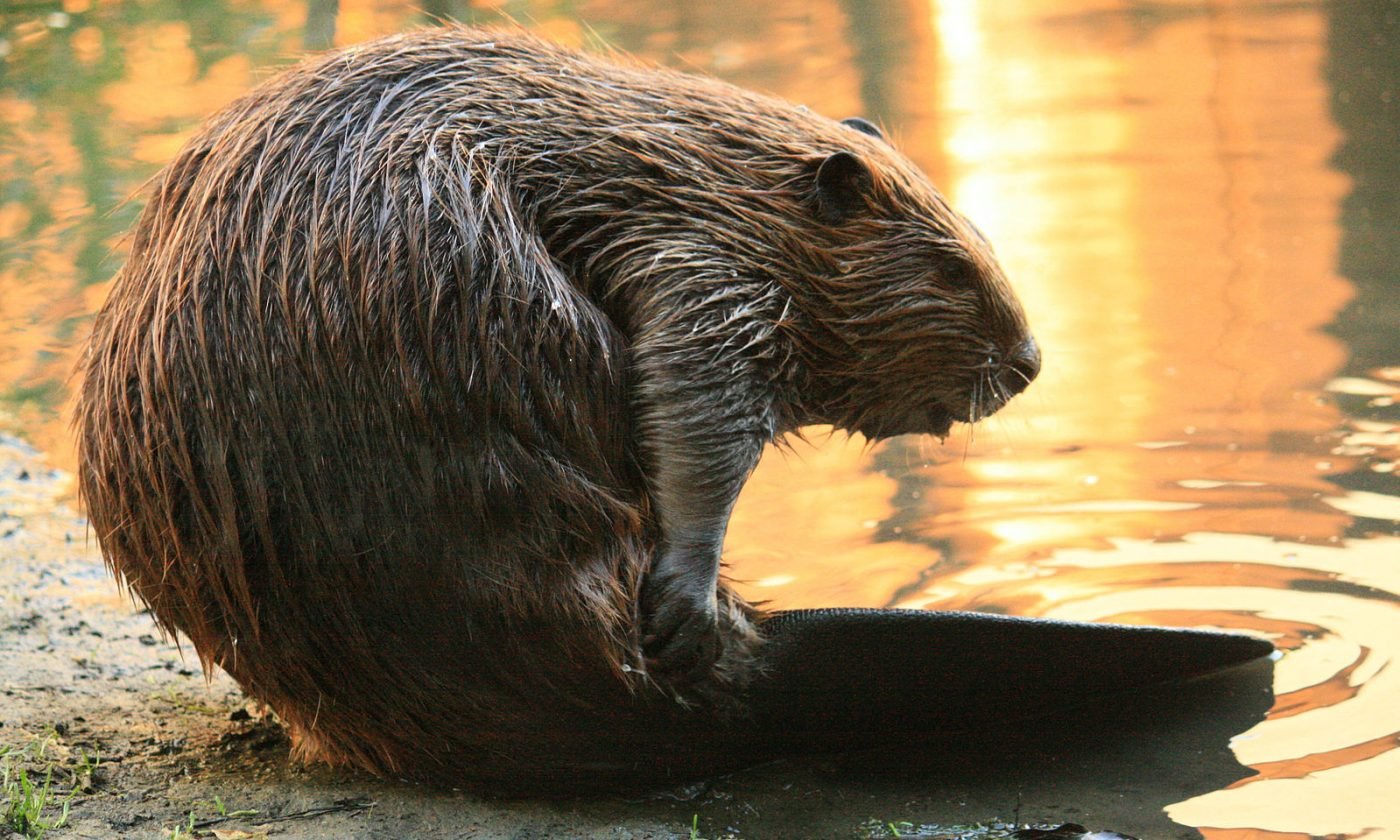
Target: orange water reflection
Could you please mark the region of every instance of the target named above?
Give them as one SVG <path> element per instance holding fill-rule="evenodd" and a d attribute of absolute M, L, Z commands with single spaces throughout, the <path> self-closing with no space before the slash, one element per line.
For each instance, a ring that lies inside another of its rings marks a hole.
<path fill-rule="evenodd" d="M 1400 395 L 1400 369 L 1343 372 L 1349 347 L 1324 331 L 1354 290 L 1339 274 L 1340 206 L 1353 184 L 1328 163 L 1343 139 L 1329 112 L 1327 6 L 1254 0 L 1006 0 L 898 0 L 701 4 L 652 0 L 586 0 L 573 4 L 374 0 L 298 3 L 243 0 L 226 4 L 151 4 L 129 18 L 118 4 L 66 4 L 66 12 L 0 12 L 0 428 L 17 431 L 68 467 L 72 446 L 61 412 L 78 338 L 103 295 L 136 205 L 120 205 L 204 116 L 313 43 L 350 43 L 440 16 L 496 21 L 506 11 L 551 38 L 582 46 L 606 44 L 790 98 L 836 118 L 861 113 L 878 120 L 990 237 L 1023 297 L 1047 357 L 1042 378 L 1003 414 L 946 442 L 905 438 L 877 445 L 822 431 L 764 460 L 734 515 L 725 554 L 745 593 L 781 607 L 845 604 L 977 609 L 1066 618 L 1226 627 L 1268 635 L 1287 653 L 1276 669 L 1276 711 L 1233 745 L 1260 776 L 1172 807 L 1171 817 L 1216 839 L 1400 832 L 1400 816 L 1384 810 L 1400 766 L 1400 668 L 1394 667 L 1400 633 L 1400 540 L 1356 525 L 1400 520 L 1400 431 L 1391 423 L 1342 415 L 1340 398 L 1382 405 Z M 1396 482 L 1343 494 L 1332 477 L 1360 469 Z"/>
<path fill-rule="evenodd" d="M 1120 4 L 942 2 L 933 12 L 945 50 L 940 70 L 949 193 L 997 242 L 1046 348 L 1046 372 L 1027 396 L 952 453 L 902 441 L 877 449 L 871 465 L 851 446 L 838 463 L 823 457 L 820 488 L 767 474 L 791 467 L 765 464 L 756 484 L 769 530 L 736 532 L 736 566 L 781 604 L 845 602 L 1006 611 L 1014 614 L 1247 629 L 1270 635 L 1289 654 L 1277 665 L 1277 713 L 1237 740 L 1235 753 L 1261 775 L 1170 809 L 1171 817 L 1221 839 L 1238 829 L 1276 836 L 1359 832 L 1400 823 L 1378 785 L 1393 770 L 1400 713 L 1393 666 L 1400 629 L 1396 539 L 1345 540 L 1353 514 L 1395 518 L 1394 496 L 1353 493 L 1340 499 L 1329 476 L 1357 467 L 1357 457 L 1397 451 L 1388 426 L 1356 448 L 1345 443 L 1358 432 L 1320 392 L 1345 361 L 1345 346 L 1322 332 L 1352 291 L 1338 274 L 1338 207 L 1350 184 L 1327 164 L 1338 143 L 1322 75 L 1327 20 L 1319 9 L 1248 4 L 1176 5 L 1179 14 L 1145 22 L 1107 9 Z M 816 496 L 848 526 L 824 544 L 804 514 Z M 872 475 L 887 481 L 887 494 L 866 505 Z M 862 529 L 885 549 L 872 567 Z M 785 547 L 751 559 L 742 549 L 762 544 Z"/>

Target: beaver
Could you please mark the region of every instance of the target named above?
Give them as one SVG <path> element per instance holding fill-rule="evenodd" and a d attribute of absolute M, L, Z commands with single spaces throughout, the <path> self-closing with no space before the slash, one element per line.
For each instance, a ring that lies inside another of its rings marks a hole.
<path fill-rule="evenodd" d="M 222 668 L 289 727 L 296 755 L 403 777 L 526 789 L 707 769 L 696 752 L 657 745 L 742 715 L 762 644 L 761 613 L 720 578 L 720 548 L 733 502 L 767 444 L 807 424 L 828 424 L 876 439 L 907 433 L 939 434 L 995 412 L 1036 377 L 1041 355 L 988 242 L 869 121 L 832 119 L 710 79 L 564 49 L 522 33 L 450 27 L 401 34 L 317 57 L 263 83 L 210 119 L 153 181 L 123 265 L 92 327 L 79 402 L 80 491 L 105 558 L 166 633 L 187 635 L 206 669 Z"/>

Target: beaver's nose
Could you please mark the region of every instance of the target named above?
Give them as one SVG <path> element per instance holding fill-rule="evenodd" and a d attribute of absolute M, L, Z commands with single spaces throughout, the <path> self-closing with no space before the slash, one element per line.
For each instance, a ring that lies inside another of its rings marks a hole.
<path fill-rule="evenodd" d="M 1022 392 L 1039 373 L 1041 366 L 1041 355 L 1037 344 L 1033 337 L 1027 337 L 1009 354 L 1003 367 L 997 378 L 999 383 L 1005 390 L 1008 397 Z"/>

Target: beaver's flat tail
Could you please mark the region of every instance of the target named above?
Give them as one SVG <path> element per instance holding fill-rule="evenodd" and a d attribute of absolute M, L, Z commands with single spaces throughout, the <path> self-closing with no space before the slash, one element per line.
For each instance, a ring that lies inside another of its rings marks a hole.
<path fill-rule="evenodd" d="M 1057 713 L 1150 686 L 1183 682 L 1272 654 L 1270 642 L 1247 636 L 1207 631 L 1020 618 L 978 613 L 901 610 L 824 609 L 778 613 L 765 624 L 767 674 L 754 688 L 751 704 L 754 727 L 782 729 L 789 743 L 862 745 L 881 740 L 980 733 Z"/>
<path fill-rule="evenodd" d="M 587 787 L 652 787 L 677 783 L 778 758 L 893 747 L 907 750 L 911 758 L 942 745 L 1017 741 L 1017 735 L 1055 730 L 1060 718 L 1072 718 L 1076 739 L 1093 741 L 1111 736 L 1107 722 L 1096 732 L 1094 709 L 1135 696 L 1143 717 L 1178 717 L 1176 706 L 1204 707 L 1248 705 L 1255 720 L 1269 705 L 1268 681 L 1250 669 L 1239 669 L 1250 678 L 1207 681 L 1209 697 L 1187 687 L 1189 682 L 1269 656 L 1275 648 L 1266 640 L 1220 632 L 1018 618 L 976 613 L 861 609 L 822 609 L 775 613 L 763 622 L 762 673 L 749 688 L 747 716 L 724 721 L 643 701 L 618 716 L 621 728 L 570 756 L 584 764 L 555 768 L 558 776 L 536 779 L 546 788 L 555 782 L 575 793 L 590 752 L 596 761 L 583 783 Z"/>

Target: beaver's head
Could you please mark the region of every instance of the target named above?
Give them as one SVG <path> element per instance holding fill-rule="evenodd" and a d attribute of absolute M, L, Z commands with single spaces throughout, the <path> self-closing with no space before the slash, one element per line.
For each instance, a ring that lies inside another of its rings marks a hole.
<path fill-rule="evenodd" d="M 847 149 L 811 161 L 810 205 L 822 224 L 820 235 L 828 244 L 828 271 L 808 281 L 822 316 L 808 324 L 806 343 L 819 356 L 811 361 L 821 373 L 809 380 L 808 420 L 828 423 L 876 438 L 906 433 L 947 434 L 954 421 L 975 422 L 994 413 L 1025 388 L 1039 372 L 1041 359 L 1021 306 L 983 235 L 949 206 L 917 168 L 896 152 L 869 122 L 846 120 Z"/>

